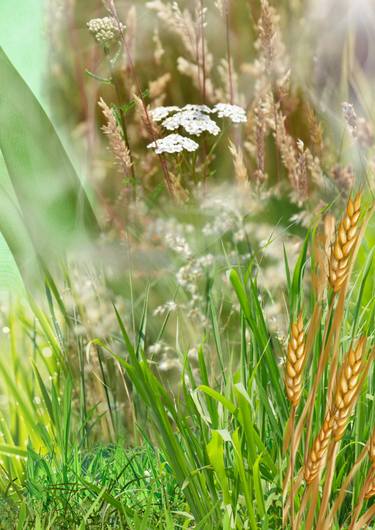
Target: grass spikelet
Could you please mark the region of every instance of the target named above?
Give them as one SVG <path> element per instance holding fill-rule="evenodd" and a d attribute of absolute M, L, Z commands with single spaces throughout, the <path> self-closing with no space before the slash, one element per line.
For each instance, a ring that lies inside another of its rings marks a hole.
<path fill-rule="evenodd" d="M 311 484 L 318 475 L 324 460 L 325 454 L 326 456 L 328 446 L 335 423 L 335 416 L 330 412 L 328 412 L 319 433 L 314 442 L 306 463 L 304 472 L 304 476 L 307 484 Z"/>
<path fill-rule="evenodd" d="M 359 341 L 356 348 L 352 350 L 348 353 L 341 369 L 335 394 L 335 425 L 333 431 L 333 436 L 336 442 L 343 437 L 349 417 L 357 396 L 360 384 L 360 379 L 361 369 L 363 365 L 363 353 L 366 340 L 363 336 Z"/>
<path fill-rule="evenodd" d="M 347 204 L 346 212 L 339 226 L 330 259 L 329 274 L 330 283 L 335 293 L 339 292 L 348 275 L 349 269 L 349 264 L 355 244 L 357 239 L 358 221 L 361 211 L 361 193 L 358 193 L 354 199 L 350 198 Z"/>
<path fill-rule="evenodd" d="M 112 111 L 101 97 L 98 103 L 102 111 L 107 123 L 102 128 L 104 134 L 108 137 L 109 147 L 119 168 L 127 174 L 132 165 L 132 162 L 130 152 L 125 143 L 120 126 L 117 124 L 116 119 Z"/>
<path fill-rule="evenodd" d="M 293 407 L 297 406 L 301 397 L 302 387 L 301 377 L 305 359 L 305 346 L 303 324 L 302 314 L 300 314 L 298 318 L 297 322 L 293 323 L 291 329 L 291 335 L 288 346 L 287 358 L 285 374 L 286 393 Z"/>
<path fill-rule="evenodd" d="M 249 183 L 248 174 L 244 159 L 243 153 L 241 149 L 236 147 L 236 146 L 231 140 L 229 143 L 229 150 L 232 156 L 236 179 L 239 185 L 246 187 L 248 187 Z"/>

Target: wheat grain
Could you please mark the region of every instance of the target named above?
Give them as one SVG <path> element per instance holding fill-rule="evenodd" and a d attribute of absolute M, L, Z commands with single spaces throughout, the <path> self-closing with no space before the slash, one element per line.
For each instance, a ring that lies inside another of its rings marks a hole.
<path fill-rule="evenodd" d="M 288 346 L 287 357 L 285 372 L 285 377 L 286 391 L 288 398 L 294 407 L 297 406 L 301 396 L 302 388 L 301 376 L 305 359 L 305 344 L 304 335 L 302 314 L 300 314 L 297 321 L 291 325 L 291 335 Z"/>
<path fill-rule="evenodd" d="M 346 212 L 339 226 L 330 259 L 329 274 L 330 283 L 335 293 L 339 292 L 345 281 L 348 275 L 350 263 L 350 259 L 357 239 L 358 221 L 360 215 L 361 199 L 361 195 L 359 192 L 354 199 L 350 198 L 347 204 Z"/>
<path fill-rule="evenodd" d="M 304 473 L 305 480 L 309 485 L 317 477 L 327 451 L 328 446 L 333 428 L 335 423 L 335 416 L 330 412 L 328 412 L 319 433 L 314 442 L 305 466 Z"/>
<path fill-rule="evenodd" d="M 335 441 L 339 441 L 344 434 L 349 417 L 356 400 L 360 383 L 360 378 L 362 366 L 363 354 L 366 339 L 363 336 L 359 341 L 355 349 L 351 349 L 347 355 L 342 366 L 335 392 L 335 425 L 333 431 L 333 436 Z"/>

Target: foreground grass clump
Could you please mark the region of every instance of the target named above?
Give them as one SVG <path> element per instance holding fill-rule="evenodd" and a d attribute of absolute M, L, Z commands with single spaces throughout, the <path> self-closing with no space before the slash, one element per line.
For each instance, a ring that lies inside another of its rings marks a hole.
<path fill-rule="evenodd" d="M 183 512 L 186 506 L 183 496 L 169 466 L 155 450 L 145 445 L 144 448 L 125 451 L 120 445 L 93 449 L 89 454 L 73 449 L 67 464 L 59 466 L 59 462 L 55 455 L 42 456 L 30 451 L 27 467 L 25 487 L 18 499 L 4 495 L 1 501 L 2 517 L 0 528 L 7 530 L 11 528 L 40 528 L 67 529 L 80 528 L 106 529 L 125 528 L 129 529 L 166 528 L 173 514 L 176 524 L 184 519 Z"/>
<path fill-rule="evenodd" d="M 230 278 L 241 305 L 240 332 L 241 340 L 239 360 L 234 350 L 226 350 L 217 323 L 215 309 L 211 311 L 212 327 L 221 373 L 213 374 L 204 356 L 204 345 L 198 350 L 199 374 L 195 376 L 185 356 L 181 399 L 174 400 L 156 377 L 144 353 L 143 345 L 147 332 L 145 311 L 137 347 L 132 344 L 123 326 L 122 330 L 130 361 L 118 357 L 150 415 L 155 432 L 178 481 L 182 486 L 198 527 L 217 528 L 311 528 L 359 528 L 373 519 L 374 506 L 367 502 L 372 468 L 367 455 L 374 426 L 371 396 L 373 391 L 373 330 L 374 301 L 370 307 L 361 307 L 361 297 L 370 271 L 372 255 L 357 281 L 358 289 L 349 290 L 349 282 L 356 254 L 373 210 L 360 209 L 360 194 L 348 200 L 347 211 L 336 236 L 340 242 L 333 245 L 330 261 L 323 250 L 330 247 L 333 232 L 320 239 L 309 235 L 292 275 L 286 263 L 291 331 L 285 375 L 277 363 L 274 339 L 269 332 L 259 299 L 259 290 L 251 269 L 230 271 Z M 338 244 L 344 245 L 345 260 L 337 266 Z M 327 279 L 334 262 L 336 273 L 332 287 Z M 310 283 L 305 272 L 309 264 L 311 271 Z M 355 214 L 355 223 L 345 222 Z M 291 400 L 290 413 L 286 396 Z"/>

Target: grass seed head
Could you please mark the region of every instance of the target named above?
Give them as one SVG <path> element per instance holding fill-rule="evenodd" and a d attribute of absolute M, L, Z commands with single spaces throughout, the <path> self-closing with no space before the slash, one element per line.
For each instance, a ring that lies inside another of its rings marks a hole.
<path fill-rule="evenodd" d="M 347 277 L 349 271 L 350 261 L 357 238 L 358 225 L 358 221 L 361 211 L 361 195 L 359 192 L 354 199 L 350 198 L 347 205 L 346 212 L 340 223 L 330 257 L 329 272 L 329 277 L 330 283 L 335 293 L 339 292 Z"/>
<path fill-rule="evenodd" d="M 366 340 L 363 336 L 358 342 L 356 348 L 349 351 L 343 363 L 338 380 L 335 393 L 335 425 L 333 431 L 333 436 L 336 442 L 343 437 L 347 424 L 349 418 L 357 397 L 359 388 L 363 363 L 363 353 Z"/>
<path fill-rule="evenodd" d="M 293 407 L 297 406 L 301 397 L 302 387 L 301 377 L 305 359 L 305 343 L 302 314 L 300 314 L 297 321 L 291 325 L 291 334 L 288 346 L 287 357 L 285 372 L 285 380 L 287 396 Z"/>

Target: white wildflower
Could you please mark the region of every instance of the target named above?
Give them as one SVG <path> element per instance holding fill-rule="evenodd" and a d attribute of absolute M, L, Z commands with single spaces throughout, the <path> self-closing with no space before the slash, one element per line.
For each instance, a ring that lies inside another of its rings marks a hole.
<path fill-rule="evenodd" d="M 208 132 L 216 136 L 220 133 L 220 129 L 216 123 L 205 113 L 199 110 L 184 110 L 173 115 L 164 120 L 161 124 L 168 130 L 175 130 L 181 127 L 189 134 L 199 136 L 204 132 Z"/>
<path fill-rule="evenodd" d="M 162 342 L 157 342 L 152 345 L 149 346 L 148 350 L 149 354 L 154 355 L 160 354 L 164 347 Z"/>
<path fill-rule="evenodd" d="M 92 34 L 97 42 L 101 44 L 108 44 L 115 40 L 119 38 L 120 34 L 124 31 L 125 27 L 122 23 L 118 22 L 114 17 L 106 17 L 102 18 L 91 19 L 87 24 L 88 29 Z"/>
<path fill-rule="evenodd" d="M 164 314 L 176 311 L 178 306 L 177 305 L 173 300 L 169 301 L 168 301 L 164 304 L 157 307 L 154 311 L 153 315 L 155 316 L 160 315 L 164 315 Z"/>
<path fill-rule="evenodd" d="M 219 118 L 228 118 L 234 123 L 246 123 L 247 119 L 245 110 L 241 107 L 237 105 L 228 104 L 224 103 L 219 103 L 215 105 L 214 110 L 217 114 Z"/>
<path fill-rule="evenodd" d="M 169 116 L 172 112 L 177 112 L 181 109 L 180 108 L 176 106 L 160 106 L 162 107 L 157 107 L 154 109 L 150 110 L 149 114 L 154 122 L 159 122 L 163 120 Z"/>
<path fill-rule="evenodd" d="M 184 237 L 172 233 L 166 234 L 165 240 L 168 246 L 177 253 L 182 255 L 188 260 L 191 256 L 191 250 L 188 243 Z"/>
<path fill-rule="evenodd" d="M 185 150 L 189 152 L 193 152 L 197 150 L 199 146 L 196 142 L 186 137 L 184 137 L 178 134 L 171 134 L 164 138 L 159 139 L 151 143 L 146 147 L 153 148 L 157 154 L 166 153 L 177 153 L 181 152 Z"/>
<path fill-rule="evenodd" d="M 212 113 L 215 111 L 206 105 L 188 104 L 181 109 L 183 111 L 195 111 L 205 113 Z"/>

